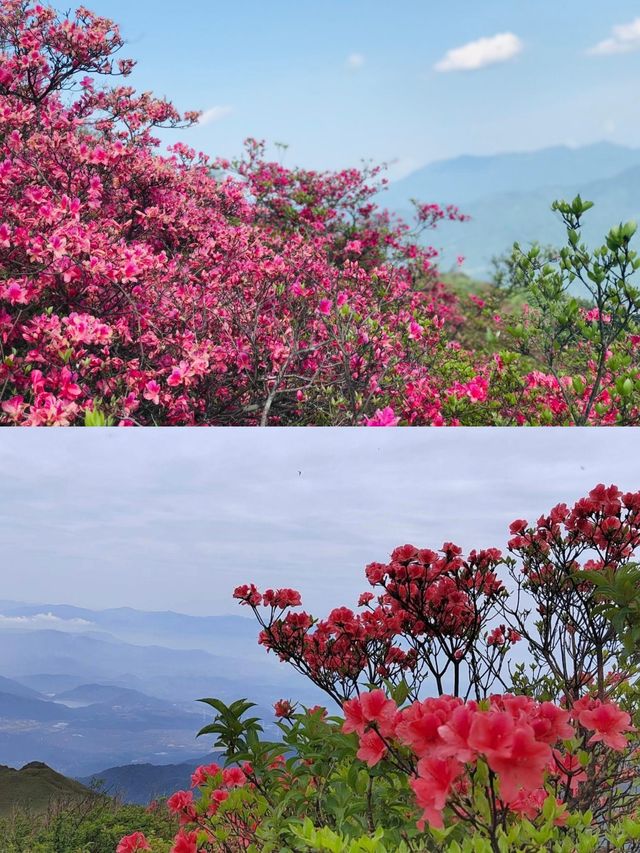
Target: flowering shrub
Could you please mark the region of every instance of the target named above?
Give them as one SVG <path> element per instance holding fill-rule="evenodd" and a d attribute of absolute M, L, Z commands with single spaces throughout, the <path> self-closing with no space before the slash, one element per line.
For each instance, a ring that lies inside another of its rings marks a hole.
<path fill-rule="evenodd" d="M 438 551 L 406 545 L 394 549 L 389 562 L 367 565 L 366 578 L 374 591 L 361 594 L 357 611 L 341 606 L 320 620 L 301 610 L 301 595 L 291 588 L 260 591 L 252 584 L 238 586 L 234 596 L 253 611 L 260 625 L 259 642 L 306 676 L 329 696 L 336 714 L 323 707 L 305 708 L 286 698 L 273 706 L 281 739 L 268 742 L 249 701 L 240 700 L 229 706 L 216 699 L 203 700 L 215 710 L 215 720 L 199 734 L 213 734 L 226 757 L 226 767 L 204 766 L 193 775 L 193 790 L 176 793 L 167 804 L 183 825 L 171 851 L 302 850 L 357 851 L 570 851 L 640 850 L 637 725 L 640 720 L 637 647 L 624 646 L 609 613 L 602 610 L 604 588 L 592 578 L 626 571 L 640 542 L 640 494 L 600 485 L 571 507 L 561 503 L 535 522 L 513 521 L 505 553 L 491 548 L 464 554 L 449 542 Z"/>
<path fill-rule="evenodd" d="M 377 208 L 372 200 L 380 182 L 379 169 L 325 173 L 285 168 L 266 159 L 264 147 L 251 139 L 239 161 L 212 160 L 178 141 L 162 156 L 154 133 L 158 127 L 184 127 L 197 120 L 198 113 L 178 114 L 171 104 L 123 84 L 102 88 L 99 76 L 128 76 L 134 62 L 115 58 L 123 43 L 116 25 L 82 8 L 68 18 L 29 0 L 3 0 L 0 15 L 0 422 L 7 424 L 369 424 L 634 423 L 638 421 L 636 298 L 628 279 L 637 262 L 629 247 L 630 231 L 619 231 L 607 255 L 591 259 L 576 241 L 561 267 L 588 282 L 603 270 L 607 296 L 583 308 L 563 296 L 562 281 L 528 264 L 532 308 L 512 323 L 495 313 L 482 320 L 490 341 L 505 343 L 501 351 L 490 342 L 471 350 L 464 346 L 465 329 L 485 315 L 483 299 L 460 300 L 441 283 L 434 252 L 419 235 L 441 221 L 465 218 L 454 208 L 417 204 L 414 229 Z M 556 344 L 536 344 L 534 329 L 553 330 Z M 571 235 L 577 233 L 579 213 L 565 212 Z"/>
<path fill-rule="evenodd" d="M 262 146 L 250 141 L 245 159 L 236 163 L 212 162 L 178 142 L 166 158 L 157 153 L 154 128 L 181 125 L 182 117 L 167 103 L 123 86 L 98 89 L 96 74 L 129 74 L 133 63 L 112 58 L 123 44 L 116 25 L 81 8 L 73 18 L 58 18 L 52 9 L 18 0 L 7 0 L 0 11 L 0 340 L 2 347 L 2 412 L 6 423 L 65 424 L 78 422 L 171 423 L 359 422 L 367 413 L 374 418 L 378 400 L 402 399 L 407 376 L 422 382 L 434 418 L 441 417 L 438 396 L 446 381 L 432 382 L 420 353 L 444 348 L 441 327 L 459 322 L 454 297 L 441 286 L 433 265 L 434 250 L 421 249 L 403 224 L 393 222 L 370 203 L 375 176 L 352 171 L 326 175 L 285 169 L 264 160 Z M 455 209 L 427 205 L 418 209 L 418 229 L 434 226 L 441 218 L 462 218 Z M 183 123 L 193 122 L 198 114 L 188 113 Z"/>
<path fill-rule="evenodd" d="M 81 800 L 52 797 L 45 813 L 34 811 L 30 798 L 25 798 L 24 805 L 15 807 L 0 817 L 1 850 L 5 853 L 86 853 L 115 853 L 124 834 L 130 836 L 129 849 L 138 841 L 151 846 L 160 853 L 168 851 L 178 828 L 178 821 L 164 809 L 154 810 L 138 805 L 122 803 L 108 796 L 94 795 Z"/>
<path fill-rule="evenodd" d="M 527 301 L 522 314 L 508 330 L 518 351 L 532 357 L 542 373 L 533 372 L 529 378 L 532 385 L 546 384 L 556 394 L 553 415 L 569 414 L 571 422 L 580 425 L 592 423 L 633 423 L 637 421 L 639 366 L 637 349 L 640 339 L 637 334 L 640 308 L 640 296 L 635 275 L 640 267 L 640 259 L 630 245 L 637 228 L 635 221 L 612 228 L 606 236 L 604 244 L 591 253 L 580 237 L 584 214 L 594 205 L 578 196 L 572 202 L 556 201 L 551 208 L 560 214 L 566 227 L 567 245 L 559 251 L 543 251 L 536 245 L 526 254 L 515 244 L 508 277 L 512 288 L 523 292 Z M 577 298 L 581 292 L 586 299 Z"/>

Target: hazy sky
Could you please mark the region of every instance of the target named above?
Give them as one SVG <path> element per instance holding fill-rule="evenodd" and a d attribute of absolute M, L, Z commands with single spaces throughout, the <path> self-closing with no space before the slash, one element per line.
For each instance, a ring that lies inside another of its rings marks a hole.
<path fill-rule="evenodd" d="M 2 430 L 0 445 L 0 534 L 3 570 L 0 598 L 99 607 L 128 605 L 143 609 L 171 609 L 198 614 L 237 612 L 229 594 L 236 584 L 253 579 L 258 585 L 285 585 L 300 588 L 305 604 L 318 613 L 338 604 L 352 603 L 367 586 L 362 572 L 367 562 L 385 559 L 392 548 L 407 541 L 422 547 L 438 547 L 447 539 L 466 547 L 505 546 L 509 522 L 518 517 L 535 518 L 559 501 L 572 502 L 599 482 L 616 483 L 625 490 L 640 489 L 639 431 L 632 429 L 271 429 L 185 429 L 144 430 Z"/>
<path fill-rule="evenodd" d="M 427 162 L 464 153 L 487 153 L 515 149 L 532 149 L 556 143 L 581 144 L 605 138 L 637 146 L 640 131 L 640 113 L 635 108 L 640 61 L 640 9 L 636 0 L 561 0 L 451 0 L 445 4 L 434 0 L 315 0 L 193 0 L 180 4 L 166 0 L 87 0 L 86 6 L 119 22 L 129 44 L 124 54 L 140 60 L 132 81 L 138 88 L 169 96 L 180 109 L 205 109 L 209 122 L 178 136 L 210 154 L 236 155 L 247 135 L 291 144 L 286 162 L 319 168 L 358 165 L 360 159 L 397 160 L 396 175 Z M 78 4 L 56 0 L 54 5 L 63 11 Z"/>

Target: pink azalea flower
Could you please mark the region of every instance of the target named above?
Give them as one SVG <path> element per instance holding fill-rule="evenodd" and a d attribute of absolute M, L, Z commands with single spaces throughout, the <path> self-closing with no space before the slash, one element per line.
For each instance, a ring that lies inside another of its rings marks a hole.
<path fill-rule="evenodd" d="M 376 765 L 385 755 L 387 748 L 381 736 L 374 730 L 369 730 L 360 736 L 359 741 L 359 748 L 356 754 L 359 759 L 365 762 L 371 767 Z"/>
<path fill-rule="evenodd" d="M 198 849 L 197 838 L 197 831 L 187 832 L 180 830 L 174 839 L 173 845 L 171 849 L 171 853 L 197 853 Z"/>
<path fill-rule="evenodd" d="M 167 384 L 172 387 L 175 387 L 183 383 L 188 371 L 188 363 L 182 360 L 179 364 L 173 367 L 169 376 L 167 379 Z"/>
<path fill-rule="evenodd" d="M 197 787 L 206 783 L 211 777 L 215 777 L 220 771 L 220 766 L 213 762 L 212 764 L 199 766 L 194 772 L 191 777 L 191 787 Z"/>
<path fill-rule="evenodd" d="M 170 812 L 178 814 L 190 811 L 193 805 L 194 799 L 192 791 L 176 791 L 167 801 L 167 807 Z"/>
<path fill-rule="evenodd" d="M 143 397 L 158 406 L 160 402 L 160 396 L 161 386 L 154 380 L 149 380 L 145 385 L 143 393 Z"/>
<path fill-rule="evenodd" d="M 444 828 L 442 813 L 454 783 L 463 770 L 463 765 L 452 758 L 429 758 L 420 760 L 418 767 L 418 777 L 408 780 L 414 792 L 419 807 L 423 809 L 422 819 L 419 823 L 419 827 L 423 828 L 425 823 L 435 828 Z"/>
<path fill-rule="evenodd" d="M 317 312 L 325 316 L 329 316 L 331 313 L 333 302 L 326 298 L 324 298 L 319 301 Z"/>
<path fill-rule="evenodd" d="M 400 418 L 396 416 L 392 407 L 388 406 L 383 409 L 377 409 L 375 413 L 371 418 L 367 417 L 364 418 L 364 424 L 367 426 L 383 426 L 387 427 L 392 426 L 397 426 L 400 420 Z"/>
<path fill-rule="evenodd" d="M 27 407 L 22 396 L 17 395 L 1 403 L 0 406 L 4 412 L 8 414 L 13 420 L 17 420 L 20 417 Z"/>
<path fill-rule="evenodd" d="M 240 767 L 230 767 L 223 770 L 223 784 L 229 787 L 239 787 L 244 785 L 246 781 L 246 776 Z"/>

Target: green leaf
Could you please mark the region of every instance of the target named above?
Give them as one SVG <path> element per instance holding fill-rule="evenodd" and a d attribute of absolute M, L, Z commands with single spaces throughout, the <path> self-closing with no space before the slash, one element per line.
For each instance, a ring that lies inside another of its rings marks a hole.
<path fill-rule="evenodd" d="M 94 407 L 93 409 L 85 409 L 84 424 L 87 427 L 103 427 L 112 425 L 112 419 L 105 416 L 98 408 Z"/>

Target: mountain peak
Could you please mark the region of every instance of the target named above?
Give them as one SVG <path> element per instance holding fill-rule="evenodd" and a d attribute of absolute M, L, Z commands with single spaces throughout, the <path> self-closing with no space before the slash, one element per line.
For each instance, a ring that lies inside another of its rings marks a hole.
<path fill-rule="evenodd" d="M 409 199 L 416 198 L 424 202 L 450 203 L 464 205 L 496 193 L 532 191 L 548 186 L 591 182 L 612 177 L 633 166 L 640 164 L 640 151 L 604 140 L 576 148 L 560 145 L 529 151 L 513 151 L 482 155 L 462 155 L 433 162 L 390 184 L 387 190 L 380 193 L 380 204 L 401 213 L 409 208 Z"/>
<path fill-rule="evenodd" d="M 84 801 L 89 797 L 95 797 L 95 793 L 77 781 L 59 774 L 48 765 L 40 761 L 31 761 L 18 770 L 12 767 L 0 766 L 0 817 L 6 816 L 18 809 L 28 808 L 34 814 L 43 813 L 55 802 Z"/>

